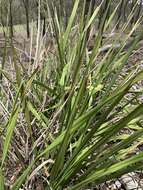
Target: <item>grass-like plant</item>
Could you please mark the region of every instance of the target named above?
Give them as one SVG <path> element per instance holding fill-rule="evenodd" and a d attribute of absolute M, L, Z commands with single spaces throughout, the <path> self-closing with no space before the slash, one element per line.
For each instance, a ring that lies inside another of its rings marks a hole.
<path fill-rule="evenodd" d="M 28 71 L 24 66 L 17 63 L 17 54 L 11 41 L 13 53 L 13 63 L 15 70 L 15 75 L 12 82 L 11 75 L 4 68 L 0 70 L 3 77 L 1 85 L 1 98 L 0 102 L 4 115 L 3 123 L 0 127 L 0 130 L 3 142 L 3 151 L 1 159 L 0 178 L 0 190 L 5 189 L 5 169 L 7 166 L 7 160 L 13 158 L 21 164 L 22 168 L 11 187 L 12 190 L 17 190 L 23 185 L 28 183 L 38 172 L 43 179 L 45 189 L 57 190 L 66 188 L 70 190 L 85 189 L 90 183 L 95 186 L 104 182 L 121 176 L 126 173 L 142 169 L 143 165 L 143 152 L 129 156 L 130 151 L 142 142 L 143 131 L 142 127 L 143 105 L 138 98 L 142 91 L 135 92 L 132 87 L 143 79 L 143 71 L 136 65 L 130 70 L 124 74 L 124 69 L 128 63 L 128 59 L 143 37 L 141 32 L 132 40 L 128 49 L 125 48 L 133 33 L 140 25 L 141 18 L 137 21 L 116 50 L 117 37 L 112 41 L 112 45 L 103 55 L 101 51 L 104 44 L 103 36 L 106 31 L 111 31 L 110 26 L 116 14 L 116 9 L 109 15 L 110 0 L 104 12 L 93 44 L 94 44 L 92 51 L 88 52 L 89 32 L 94 25 L 94 21 L 98 16 L 102 4 L 97 7 L 91 15 L 89 7 L 89 13 L 85 17 L 85 3 L 84 3 L 82 12 L 77 16 L 79 4 L 79 0 L 76 0 L 66 29 L 60 25 L 55 9 L 51 8 L 52 21 L 50 25 L 55 35 L 52 55 L 48 52 L 46 58 L 40 59 L 39 57 L 42 53 L 42 46 L 40 42 L 41 36 L 38 32 L 37 42 L 36 59 L 33 64 L 30 63 Z M 124 33 L 128 27 L 129 23 L 133 16 L 132 12 L 128 18 L 128 22 L 123 25 L 120 32 Z M 125 128 L 133 133 L 124 135 Z M 16 141 L 20 146 L 14 146 Z M 132 124 L 132 130 L 129 128 Z M 9 86 L 5 87 L 8 82 Z"/>

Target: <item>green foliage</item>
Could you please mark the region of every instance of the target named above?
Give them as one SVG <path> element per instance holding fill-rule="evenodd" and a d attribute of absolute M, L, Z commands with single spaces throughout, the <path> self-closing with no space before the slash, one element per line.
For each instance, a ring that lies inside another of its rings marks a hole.
<path fill-rule="evenodd" d="M 115 14 L 115 10 L 109 15 L 110 2 L 103 14 L 97 34 L 94 40 L 94 46 L 91 53 L 88 50 L 88 43 L 89 31 L 94 25 L 94 20 L 98 17 L 101 6 L 100 4 L 90 17 L 90 10 L 87 16 L 84 15 L 85 3 L 84 3 L 82 12 L 79 18 L 76 17 L 80 0 L 76 0 L 73 9 L 66 29 L 60 25 L 56 12 L 52 9 L 50 14 L 54 15 L 52 22 L 52 28 L 55 35 L 56 46 L 55 55 L 49 55 L 44 63 L 40 64 L 35 60 L 30 77 L 27 73 L 23 73 L 16 59 L 16 53 L 13 48 L 15 76 L 13 83 L 2 68 L 1 71 L 2 75 L 11 85 L 11 94 L 16 94 L 10 102 L 9 111 L 10 115 L 4 128 L 6 129 L 3 134 L 3 151 L 0 174 L 0 181 L 1 189 L 4 189 L 4 185 L 2 171 L 6 166 L 6 158 L 11 150 L 10 144 L 13 140 L 15 128 L 23 127 L 27 132 L 27 137 L 31 147 L 29 154 L 29 165 L 24 165 L 23 170 L 12 186 L 12 190 L 19 189 L 25 182 L 29 180 L 29 176 L 35 168 L 42 173 L 44 165 L 48 171 L 49 175 L 46 180 L 45 188 L 56 190 L 67 188 L 71 190 L 81 189 L 92 183 L 96 186 L 108 180 L 116 178 L 126 173 L 143 168 L 143 153 L 141 152 L 128 158 L 128 154 L 135 144 L 142 141 L 143 131 L 142 126 L 143 104 L 137 101 L 135 105 L 129 95 L 133 85 L 143 80 L 143 70 L 128 71 L 125 76 L 121 75 L 128 63 L 128 59 L 142 38 L 143 34 L 139 33 L 132 41 L 127 51 L 123 49 L 135 30 L 140 26 L 141 17 L 134 25 L 119 49 L 115 50 L 113 45 L 102 57 L 100 52 L 103 41 L 103 34 L 108 30 L 112 29 L 112 20 Z M 123 135 L 125 128 L 129 128 L 131 124 L 135 126 L 131 135 Z M 123 24 L 122 31 L 124 32 L 129 23 Z M 4 96 L 1 101 L 3 104 L 7 101 Z M 132 92 L 137 98 L 140 93 Z M 132 109 L 125 111 L 132 104 Z M 117 43 L 115 38 L 112 45 Z M 4 87 L 1 93 L 5 94 Z M 45 160 L 46 162 L 39 168 L 39 167 Z M 129 20 L 134 15 L 129 15 Z M 77 23 L 76 28 L 73 27 Z M 52 162 L 48 162 L 51 158 Z M 22 119 L 22 124 L 19 123 Z"/>

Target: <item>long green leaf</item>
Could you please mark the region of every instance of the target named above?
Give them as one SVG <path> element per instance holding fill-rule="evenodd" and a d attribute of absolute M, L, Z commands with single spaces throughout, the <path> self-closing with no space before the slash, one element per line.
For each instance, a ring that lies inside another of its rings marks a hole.
<path fill-rule="evenodd" d="M 12 113 L 11 117 L 7 126 L 7 130 L 5 139 L 4 144 L 3 150 L 2 161 L 1 165 L 2 167 L 7 156 L 8 151 L 11 139 L 12 139 L 13 132 L 16 125 L 17 120 L 18 118 L 18 114 L 20 110 L 20 109 L 19 105 L 16 109 L 15 111 L 14 109 L 14 113 Z"/>

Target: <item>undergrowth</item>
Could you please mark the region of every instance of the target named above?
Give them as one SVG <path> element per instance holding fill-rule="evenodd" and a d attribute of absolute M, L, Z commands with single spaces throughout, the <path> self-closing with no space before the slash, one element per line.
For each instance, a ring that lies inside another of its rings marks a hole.
<path fill-rule="evenodd" d="M 137 30 L 140 25 L 141 17 L 136 21 L 118 48 L 114 48 L 118 39 L 111 40 L 113 45 L 102 54 L 101 49 L 104 45 L 103 34 L 113 30 L 112 22 L 117 10 L 116 8 L 109 16 L 110 1 L 100 21 L 100 25 L 96 33 L 92 49 L 89 52 L 89 31 L 94 27 L 94 20 L 98 17 L 101 6 L 100 4 L 91 15 L 90 9 L 87 16 L 84 15 L 84 3 L 82 12 L 77 18 L 79 0 L 76 0 L 66 29 L 59 20 L 55 10 L 51 8 L 50 16 L 53 18 L 50 24 L 50 29 L 54 35 L 52 39 L 52 50 L 45 47 L 45 37 L 41 37 L 39 19 L 39 28 L 37 32 L 36 49 L 34 60 L 31 56 L 28 63 L 25 67 L 24 63 L 19 62 L 17 50 L 14 47 L 12 38 L 10 41 L 12 55 L 10 63 L 7 63 L 7 54 L 4 50 L 2 66 L 0 70 L 1 79 L 0 115 L 1 119 L 0 130 L 1 137 L 0 138 L 2 153 L 1 157 L 0 180 L 0 189 L 3 190 L 8 186 L 13 190 L 17 190 L 21 188 L 35 188 L 34 181 L 41 179 L 45 189 L 57 190 L 66 188 L 70 190 L 85 189 L 90 184 L 96 186 L 109 180 L 114 179 L 128 172 L 139 170 L 143 168 L 143 152 L 137 152 L 139 153 L 128 156 L 138 145 L 142 143 L 143 130 L 142 126 L 143 110 L 143 104 L 139 97 L 142 93 L 142 89 L 137 91 L 132 87 L 143 79 L 143 73 L 138 64 L 124 72 L 124 68 L 128 66 L 128 60 L 134 50 L 142 39 L 143 34 L 140 32 L 132 39 L 132 34 Z M 128 22 L 123 24 L 119 32 L 123 34 L 129 26 L 131 20 L 133 16 L 133 11 L 128 18 Z M 131 38 L 131 43 L 127 50 L 124 48 Z M 14 171 L 13 165 L 18 171 L 16 174 Z"/>

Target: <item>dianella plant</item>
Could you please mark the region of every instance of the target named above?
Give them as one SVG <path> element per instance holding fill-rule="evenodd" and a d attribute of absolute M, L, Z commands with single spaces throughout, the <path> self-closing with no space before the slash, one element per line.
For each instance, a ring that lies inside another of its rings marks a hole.
<path fill-rule="evenodd" d="M 82 4 L 82 10 L 80 0 L 75 0 L 71 14 L 65 27 L 58 16 L 56 8 L 49 2 L 45 2 L 47 6 L 47 14 L 51 17 L 49 26 L 54 35 L 52 39 L 52 50 L 47 50 L 43 57 L 44 38 L 40 34 L 40 28 L 37 37 L 37 45 L 35 60 L 30 62 L 28 69 L 18 62 L 17 53 L 13 45 L 12 47 L 13 55 L 12 63 L 13 62 L 14 73 L 7 72 L 7 69 L 0 69 L 2 77 L 0 107 L 3 115 L 0 127 L 2 147 L 0 174 L 0 190 L 6 189 L 6 169 L 9 163 L 18 163 L 22 166 L 11 185 L 11 190 L 17 190 L 23 187 L 29 187 L 35 179 L 42 179 L 43 183 L 44 189 L 59 190 L 67 189 L 70 190 L 86 189 L 90 186 L 95 187 L 105 182 L 119 177 L 129 172 L 141 170 L 143 167 L 143 152 L 131 153 L 143 142 L 143 114 L 142 87 L 137 90 L 133 87 L 140 84 L 143 78 L 143 71 L 140 66 L 140 63 L 135 62 L 130 65 L 130 58 L 139 45 L 143 37 L 140 24 L 142 20 L 142 15 L 135 19 L 130 30 L 128 29 L 132 21 L 135 17 L 136 11 L 131 11 L 126 22 L 121 24 L 120 34 L 114 36 L 118 23 L 120 23 L 120 19 L 118 11 L 122 4 L 122 0 L 118 3 L 115 9 L 111 9 L 112 0 L 107 1 L 103 1 L 93 10 L 91 2 L 87 12 L 85 0 Z M 112 41 L 109 36 L 105 39 L 106 34 L 112 34 Z M 115 26 L 115 18 L 119 18 Z M 94 27 L 94 36 L 92 39 L 92 33 Z M 89 50 L 91 40 L 93 45 Z"/>

